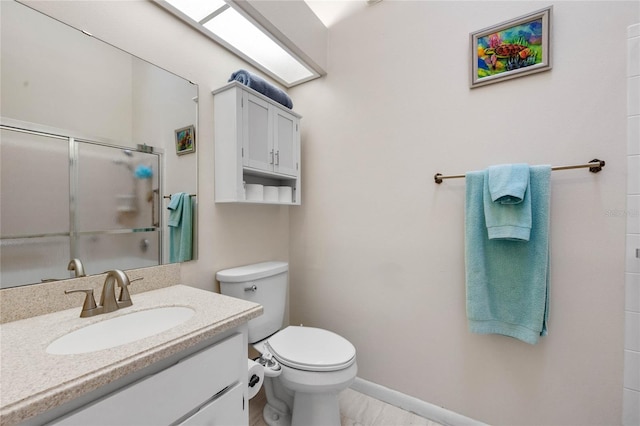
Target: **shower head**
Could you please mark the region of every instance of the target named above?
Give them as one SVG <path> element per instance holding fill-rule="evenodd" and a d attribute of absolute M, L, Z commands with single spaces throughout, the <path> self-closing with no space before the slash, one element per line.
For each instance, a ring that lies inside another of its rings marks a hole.
<path fill-rule="evenodd" d="M 126 156 L 131 157 L 133 156 L 133 152 L 129 149 L 123 149 L 122 151 Z"/>
<path fill-rule="evenodd" d="M 124 160 L 116 159 L 117 160 L 112 160 L 114 164 L 118 165 L 122 165 L 126 167 L 128 169 L 133 172 L 133 167 L 129 162 Z"/>

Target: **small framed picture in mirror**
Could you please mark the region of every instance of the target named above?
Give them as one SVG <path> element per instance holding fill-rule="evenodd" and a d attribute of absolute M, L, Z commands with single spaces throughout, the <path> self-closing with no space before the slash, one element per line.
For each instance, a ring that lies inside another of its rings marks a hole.
<path fill-rule="evenodd" d="M 176 151 L 177 155 L 182 155 L 195 152 L 195 129 L 193 125 L 191 125 L 175 130 L 176 144 Z"/>

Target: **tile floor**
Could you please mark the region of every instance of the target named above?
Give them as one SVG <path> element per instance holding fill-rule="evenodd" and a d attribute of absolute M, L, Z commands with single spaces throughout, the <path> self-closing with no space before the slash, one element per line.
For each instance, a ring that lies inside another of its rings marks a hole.
<path fill-rule="evenodd" d="M 440 426 L 439 424 L 414 414 L 350 389 L 346 389 L 340 395 L 341 426 L 407 426 L 411 425 L 430 426 Z M 249 426 L 267 426 L 262 417 L 262 411 L 266 401 L 264 390 L 261 390 L 256 397 L 251 400 L 249 406 Z"/>

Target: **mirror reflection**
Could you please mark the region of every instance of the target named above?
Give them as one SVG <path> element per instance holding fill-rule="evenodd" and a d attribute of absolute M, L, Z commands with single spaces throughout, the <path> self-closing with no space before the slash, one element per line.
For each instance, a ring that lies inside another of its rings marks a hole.
<path fill-rule="evenodd" d="M 173 241 L 168 230 L 170 194 L 187 193 L 194 213 L 189 227 L 180 231 L 196 233 L 197 149 L 184 150 L 184 134 L 176 131 L 191 126 L 196 130 L 192 144 L 197 142 L 197 85 L 14 1 L 1 1 L 1 117 L 0 144 L 0 284 L 0 288 L 74 277 L 78 270 L 68 270 L 70 259 L 78 258 L 88 276 L 116 268 L 129 269 L 169 263 Z"/>

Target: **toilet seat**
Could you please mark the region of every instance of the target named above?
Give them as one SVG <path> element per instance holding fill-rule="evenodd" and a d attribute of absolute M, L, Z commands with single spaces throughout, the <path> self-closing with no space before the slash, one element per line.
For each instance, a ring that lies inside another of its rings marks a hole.
<path fill-rule="evenodd" d="M 338 335 L 327 330 L 309 327 L 290 326 L 269 337 L 265 344 L 267 348 L 281 364 L 293 368 L 306 371 L 335 371 L 347 368 L 355 362 L 356 349 L 349 341 Z"/>

